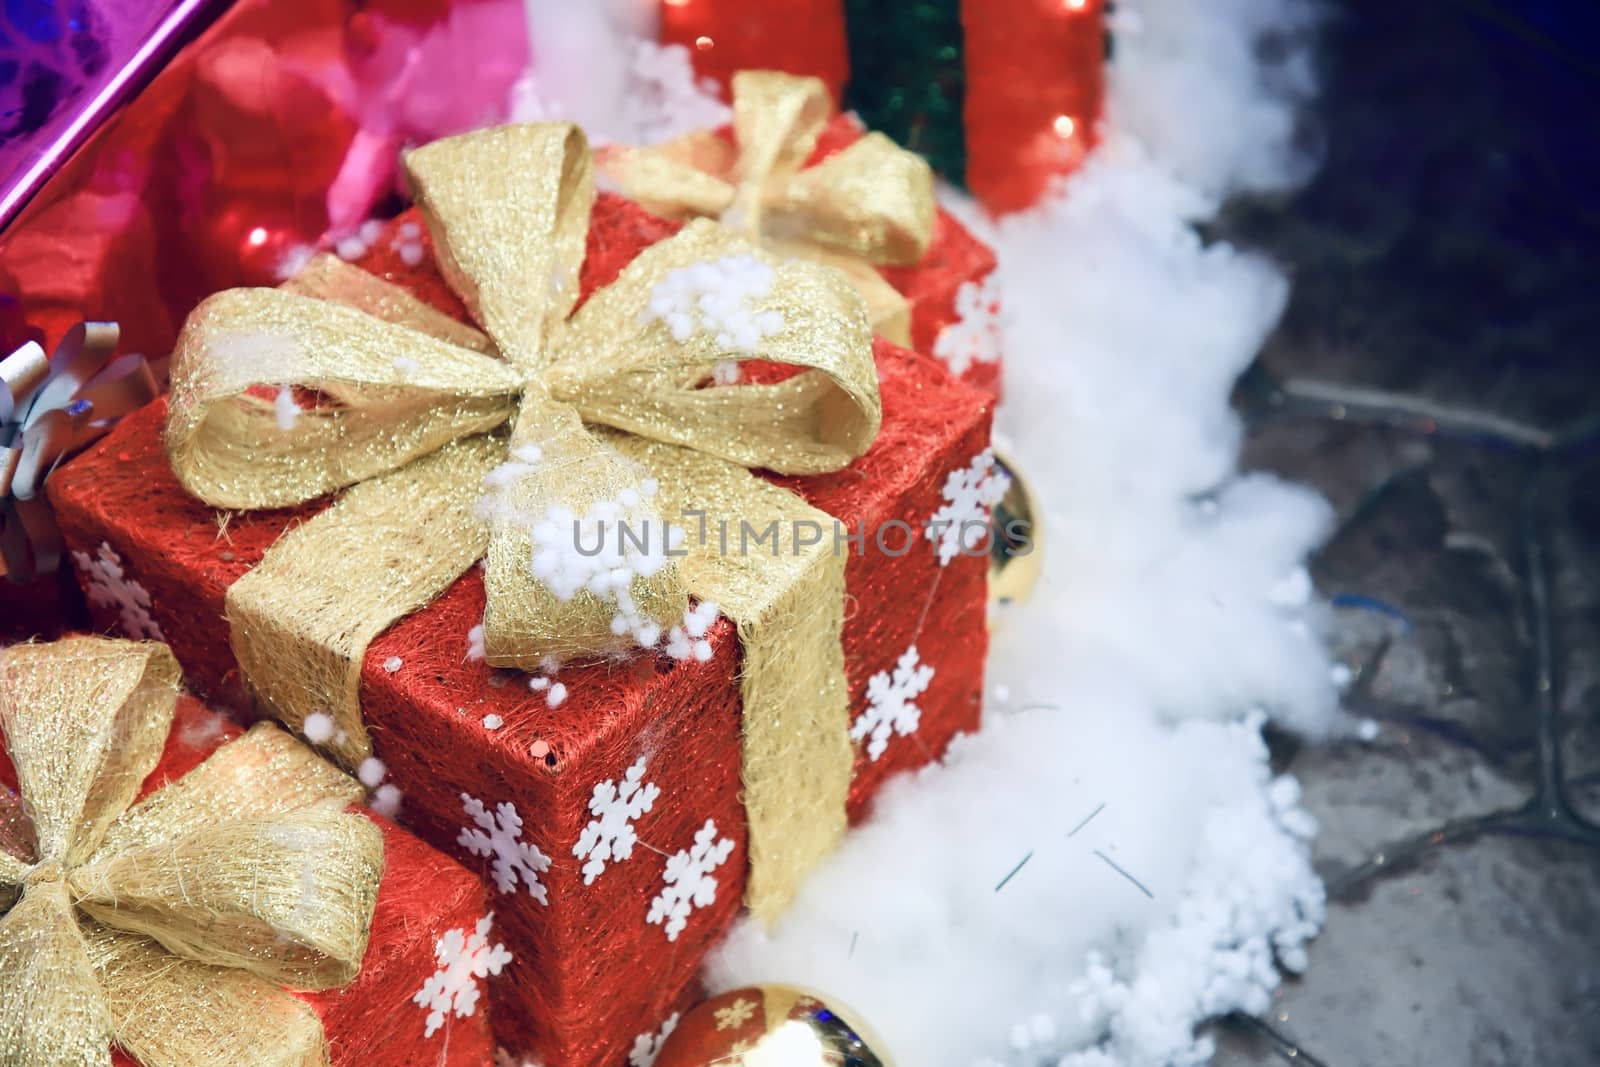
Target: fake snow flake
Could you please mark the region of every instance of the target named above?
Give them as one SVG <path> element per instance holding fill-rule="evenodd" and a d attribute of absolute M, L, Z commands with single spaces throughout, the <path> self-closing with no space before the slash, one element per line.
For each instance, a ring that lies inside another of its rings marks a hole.
<path fill-rule="evenodd" d="M 675 1012 L 664 1020 L 659 1030 L 653 1034 L 648 1032 L 637 1035 L 627 1060 L 632 1067 L 652 1067 L 668 1037 L 673 1033 L 679 1020 L 679 1014 Z"/>
<path fill-rule="evenodd" d="M 640 40 L 635 47 L 628 71 L 628 90 L 622 97 L 623 116 L 634 135 L 633 143 L 651 144 L 695 130 L 713 129 L 731 122 L 731 111 L 717 96 L 715 82 L 697 77 L 687 47 Z"/>
<path fill-rule="evenodd" d="M 425 1022 L 425 1037 L 430 1037 L 445 1024 L 447 1014 L 462 1018 L 473 1016 L 480 995 L 479 982 L 492 975 L 497 976 L 513 956 L 500 942 L 489 946 L 488 937 L 492 924 L 492 914 L 480 919 L 470 937 L 463 929 L 450 929 L 437 941 L 435 950 L 438 969 L 412 997 L 414 1004 L 430 1010 Z"/>
<path fill-rule="evenodd" d="M 369 805 L 372 810 L 385 818 L 392 820 L 398 815 L 403 797 L 402 792 L 399 787 L 391 783 L 386 783 L 378 787 L 375 791 Z"/>
<path fill-rule="evenodd" d="M 276 424 L 279 429 L 286 432 L 292 431 L 303 410 L 295 400 L 291 387 L 285 386 L 279 389 L 274 401 L 274 411 Z"/>
<path fill-rule="evenodd" d="M 483 717 L 482 724 L 486 730 L 493 731 L 500 729 L 504 724 L 503 717 L 492 713 Z"/>
<path fill-rule="evenodd" d="M 891 732 L 906 737 L 918 730 L 921 710 L 913 701 L 926 690 L 934 675 L 933 667 L 920 663 L 917 649 L 913 644 L 899 659 L 892 673 L 888 671 L 877 672 L 869 681 L 867 689 L 868 706 L 854 722 L 850 736 L 854 740 L 868 739 L 867 750 L 870 760 L 877 761 L 886 749 Z"/>
<path fill-rule="evenodd" d="M 682 624 L 674 627 L 668 632 L 665 648 L 666 655 L 675 660 L 684 660 L 692 658 L 700 662 L 707 662 L 713 656 L 713 648 L 705 636 L 720 616 L 718 606 L 712 601 L 702 601 L 687 612 Z"/>
<path fill-rule="evenodd" d="M 463 808 L 479 829 L 464 828 L 457 837 L 458 844 L 474 856 L 492 856 L 492 876 L 499 893 L 513 893 L 520 879 L 530 895 L 542 904 L 549 904 L 546 888 L 539 880 L 539 875 L 549 869 L 550 861 L 534 844 L 520 840 L 523 824 L 513 803 L 500 803 L 492 816 L 482 802 L 466 793 L 461 793 Z"/>
<path fill-rule="evenodd" d="M 761 341 L 784 330 L 783 315 L 774 309 L 761 310 L 755 305 L 770 294 L 775 271 L 752 254 L 742 253 L 690 264 L 669 272 L 653 289 L 643 321 L 662 321 L 676 341 L 684 343 L 697 333 L 711 333 L 719 350 L 754 355 Z"/>
<path fill-rule="evenodd" d="M 152 604 L 148 591 L 125 573 L 123 558 L 107 543 L 102 541 L 92 558 L 87 552 L 73 551 L 72 558 L 84 582 L 84 590 L 89 603 L 98 608 L 116 612 L 119 626 L 126 636 L 137 639 L 164 640 L 161 630 L 150 615 Z"/>
<path fill-rule="evenodd" d="M 568 695 L 567 687 L 563 683 L 555 682 L 548 688 L 546 695 L 546 705 L 552 709 L 558 708 L 565 703 Z"/>
<path fill-rule="evenodd" d="M 958 318 L 940 332 L 934 346 L 934 355 L 943 360 L 954 375 L 960 376 L 976 363 L 994 363 L 1000 359 L 1004 320 L 1001 309 L 999 285 L 995 275 L 991 273 L 979 282 L 965 282 L 958 289 L 955 302 Z"/>
<path fill-rule="evenodd" d="M 652 901 L 646 920 L 653 924 L 664 924 L 667 939 L 673 942 L 686 926 L 688 917 L 694 909 L 708 906 L 715 902 L 717 883 L 711 872 L 725 862 L 733 847 L 732 839 L 718 839 L 714 820 L 709 820 L 696 835 L 692 849 L 681 850 L 668 859 L 664 875 L 665 885 Z"/>
<path fill-rule="evenodd" d="M 368 790 L 375 789 L 383 782 L 387 774 L 386 767 L 383 762 L 375 757 L 368 757 L 362 761 L 357 770 L 357 777 Z"/>
<path fill-rule="evenodd" d="M 325 744 L 333 739 L 336 733 L 335 725 L 331 716 L 322 712 L 313 712 L 307 715 L 302 726 L 302 731 L 307 740 L 316 745 Z"/>
<path fill-rule="evenodd" d="M 536 1059 L 520 1057 L 502 1046 L 497 1046 L 494 1055 L 494 1067 L 542 1067 Z"/>
<path fill-rule="evenodd" d="M 398 656 L 391 656 L 386 659 L 382 665 L 385 672 L 389 674 L 395 674 L 402 668 L 403 664 L 402 658 Z"/>
<path fill-rule="evenodd" d="M 941 489 L 945 502 L 927 523 L 926 535 L 936 546 L 941 566 L 945 566 L 959 554 L 971 554 L 977 547 L 988 544 L 990 511 L 1005 495 L 1011 484 L 1010 476 L 995 468 L 993 449 L 986 449 L 971 459 L 969 466 L 951 471 Z"/>
<path fill-rule="evenodd" d="M 537 463 L 536 447 L 523 446 L 513 452 L 514 459 L 493 472 L 484 480 L 488 495 L 480 504 L 479 515 L 488 521 L 527 527 L 531 542 L 530 573 L 562 601 L 569 601 L 584 591 L 615 607 L 610 630 L 618 638 L 629 637 L 638 647 L 654 647 L 661 639 L 661 623 L 641 612 L 633 595 L 633 581 L 654 577 L 681 545 L 686 532 L 663 521 L 648 506 L 660 488 L 654 478 L 644 478 L 636 485 L 622 489 L 614 499 L 595 501 L 581 517 L 567 507 L 551 506 L 542 513 L 529 514 L 506 492 Z"/>
<path fill-rule="evenodd" d="M 334 244 L 334 251 L 341 259 L 352 261 L 360 258 L 366 254 L 381 235 L 383 223 L 376 219 L 367 219 L 359 226 L 356 231 L 341 238 Z"/>
<path fill-rule="evenodd" d="M 608 862 L 619 862 L 630 858 L 638 838 L 631 822 L 650 810 L 661 791 L 654 783 L 642 782 L 647 760 L 641 756 L 626 772 L 620 786 L 610 778 L 595 785 L 588 807 L 593 816 L 580 835 L 572 850 L 574 857 L 587 860 L 582 868 L 585 886 L 591 884 L 605 871 Z"/>
<path fill-rule="evenodd" d="M 467 651 L 465 657 L 467 661 L 482 661 L 485 657 L 485 642 L 483 625 L 479 624 L 470 629 L 467 636 Z"/>
<path fill-rule="evenodd" d="M 401 225 L 391 243 L 391 248 L 398 253 L 403 263 L 408 267 L 416 267 L 421 263 L 425 255 L 421 227 L 415 222 L 406 222 Z"/>

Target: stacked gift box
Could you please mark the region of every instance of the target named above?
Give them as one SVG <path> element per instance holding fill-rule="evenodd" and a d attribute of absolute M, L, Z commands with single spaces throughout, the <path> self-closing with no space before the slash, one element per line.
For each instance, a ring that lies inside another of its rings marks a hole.
<path fill-rule="evenodd" d="M 366 965 L 343 991 L 297 994 L 321 1016 L 335 1062 L 484 1062 L 489 1021 L 498 1044 L 549 1065 L 614 1064 L 699 997 L 696 970 L 745 905 L 769 919 L 890 776 L 937 759 L 955 734 L 977 727 L 986 642 L 987 556 L 967 543 L 1004 486 L 988 445 L 998 375 L 992 253 L 933 203 L 926 167 L 828 110 L 827 94 L 809 79 L 758 75 L 728 128 L 652 149 L 608 148 L 593 161 L 615 192 L 588 193 L 591 153 L 576 130 L 554 124 L 503 128 L 435 143 L 408 163 L 419 204 L 368 230 L 353 264 L 318 255 L 279 289 L 224 292 L 189 315 L 172 366 L 174 393 L 134 412 L 50 476 L 49 497 L 94 629 L 168 644 L 196 695 L 240 724 L 273 718 L 360 782 L 355 791 L 422 841 L 377 815 L 390 865 L 377 898 Z M 734 486 L 741 506 L 701 527 L 685 561 L 634 576 L 639 603 L 671 607 L 642 621 L 619 607 L 610 639 L 588 639 L 593 588 L 564 599 L 526 573 L 538 533 L 505 534 L 483 502 L 520 477 L 543 485 L 538 453 L 578 436 L 606 478 L 576 486 L 576 513 L 628 498 L 597 492 L 620 474 L 669 502 L 712 510 L 704 486 Z M 698 324 L 687 343 L 653 300 L 705 262 L 803 293 L 746 345 Z M 887 159 L 917 205 L 881 222 L 869 196 L 829 194 L 832 181 Z M 709 199 L 677 198 L 628 169 L 638 163 L 702 166 Z M 239 730 L 185 697 L 174 734 L 230 743 Z M 360 633 L 318 623 L 370 592 L 389 613 Z M 616 332 L 623 366 L 609 377 L 564 350 Z M 524 586 L 551 619 L 504 623 Z M 361 439 L 346 419 L 369 410 L 402 420 Z M 680 427 L 682 412 L 716 409 L 725 390 L 730 421 Z M 388 909 L 429 886 L 425 916 Z M 754 159 L 775 145 L 773 173 L 753 188 Z M 634 349 L 660 351 L 665 367 L 629 365 Z M 758 539 L 772 517 L 783 523 L 777 541 Z M 515 321 L 548 304 L 547 322 Z"/>

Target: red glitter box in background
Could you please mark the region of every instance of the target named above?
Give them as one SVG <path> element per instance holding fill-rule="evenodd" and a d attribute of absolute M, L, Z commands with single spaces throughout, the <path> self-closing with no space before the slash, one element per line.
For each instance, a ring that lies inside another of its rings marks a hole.
<path fill-rule="evenodd" d="M 635 1038 L 693 1000 L 698 963 L 736 916 L 746 877 L 745 824 L 740 792 L 739 642 L 726 620 L 711 629 L 711 659 L 677 663 L 651 655 L 560 670 L 569 697 L 556 709 L 522 677 L 469 658 L 469 632 L 483 616 L 482 574 L 473 568 L 428 607 L 398 622 L 371 644 L 362 669 L 362 711 L 389 780 L 403 795 L 400 818 L 427 840 L 477 866 L 492 883 L 497 934 L 517 958 L 490 987 L 500 1043 L 554 1067 L 622 1062 Z M 224 514 L 184 494 L 169 469 L 159 436 L 165 403 L 157 401 L 57 473 L 50 490 L 102 626 L 159 629 L 201 691 L 242 711 L 247 707 L 222 617 L 225 592 L 287 527 L 312 510 Z M 858 817 L 886 776 L 936 759 L 955 734 L 977 726 L 986 648 L 986 558 L 964 555 L 942 560 L 921 537 L 904 555 L 850 555 L 844 641 L 851 716 L 867 711 L 871 680 L 900 687 L 920 711 L 920 724 L 886 736 L 876 755 L 858 743 L 849 812 Z M 986 462 L 992 398 L 954 378 L 936 361 L 879 341 L 875 349 L 884 409 L 883 427 L 872 449 L 843 472 L 781 481 L 853 529 L 900 521 L 917 530 L 945 505 L 949 475 Z M 640 249 L 677 229 L 618 197 L 597 199 L 581 281 L 585 294 L 608 282 Z M 434 270 L 424 231 L 402 215 L 376 243 L 364 266 L 458 317 L 462 308 Z M 576 847 L 597 801 L 636 789 L 652 793 L 652 805 L 629 812 L 641 846 L 588 882 Z M 674 854 L 687 864 L 708 855 L 715 899 L 687 910 L 680 930 L 648 919 Z"/>
<path fill-rule="evenodd" d="M 429 1008 L 415 1003 L 415 995 L 442 965 L 436 950 L 441 939 L 454 929 L 469 938 L 488 912 L 484 888 L 466 869 L 380 816 L 363 811 L 382 830 L 385 864 L 367 950 L 359 976 L 342 990 L 294 994 L 309 1004 L 321 1019 L 334 1067 L 485 1067 L 493 1052 L 487 1013 L 480 1006 L 467 1015 L 452 1015 L 430 1035 L 427 1031 Z M 189 773 L 223 745 L 244 733 L 240 727 L 192 697 L 182 695 L 160 762 L 145 780 L 140 799 Z M 15 768 L 0 744 L 0 792 L 17 789 Z M 137 1067 L 139 1063 L 120 1050 L 113 1051 L 114 1067 Z"/>

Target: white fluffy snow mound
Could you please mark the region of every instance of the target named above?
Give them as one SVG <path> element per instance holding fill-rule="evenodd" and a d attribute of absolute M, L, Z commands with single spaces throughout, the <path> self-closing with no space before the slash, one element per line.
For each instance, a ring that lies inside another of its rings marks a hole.
<path fill-rule="evenodd" d="M 1061 1063 L 1062 1067 L 1148 1067 L 1205 1062 L 1212 1050 L 1194 1031 L 1203 1020 L 1232 1011 L 1265 1013 L 1281 969 L 1300 970 L 1323 915 L 1323 891 L 1309 864 L 1313 822 L 1299 806 L 1296 782 L 1273 776 L 1259 732 L 1266 715 L 1311 736 L 1333 729 L 1337 704 L 1303 561 L 1327 528 L 1328 508 L 1310 491 L 1236 469 L 1241 429 L 1228 404 L 1230 389 L 1282 312 L 1288 283 L 1270 262 L 1222 244 L 1204 245 L 1193 230 L 1229 192 L 1288 188 L 1310 170 L 1293 145 L 1297 109 L 1312 89 L 1303 43 L 1314 9 L 1288 0 L 1149 0 L 1121 7 L 1109 137 L 1087 167 L 1041 208 L 985 228 L 999 252 L 1006 325 L 1006 394 L 997 425 L 1007 450 L 1032 481 L 1047 528 L 1043 579 L 1032 600 L 1003 614 L 994 633 L 984 729 L 954 746 L 943 764 L 889 785 L 870 819 L 805 887 L 794 909 L 770 932 L 746 921 L 708 966 L 714 987 L 780 980 L 825 989 L 869 1018 L 900 1062 L 936 1065 Z"/>

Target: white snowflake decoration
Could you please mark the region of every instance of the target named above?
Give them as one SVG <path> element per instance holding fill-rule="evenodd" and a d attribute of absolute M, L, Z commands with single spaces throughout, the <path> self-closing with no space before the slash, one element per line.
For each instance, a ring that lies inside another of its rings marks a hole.
<path fill-rule="evenodd" d="M 857 741 L 868 739 L 867 752 L 872 761 L 877 761 L 886 749 L 891 733 L 908 737 L 919 728 L 921 710 L 914 702 L 928 687 L 934 675 L 932 666 L 919 663 L 919 654 L 914 644 L 899 659 L 893 671 L 881 671 L 872 676 L 867 687 L 868 707 L 855 719 L 850 736 Z"/>
<path fill-rule="evenodd" d="M 619 862 L 630 858 L 637 838 L 632 821 L 649 811 L 660 794 L 659 786 L 642 780 L 647 766 L 645 758 L 641 756 L 627 771 L 620 786 L 610 778 L 594 786 L 588 808 L 594 816 L 581 833 L 572 850 L 574 857 L 587 860 L 582 868 L 585 885 L 592 884 L 605 870 L 608 862 Z"/>
<path fill-rule="evenodd" d="M 479 982 L 492 975 L 497 976 L 513 956 L 500 942 L 490 946 L 488 940 L 493 918 L 491 914 L 480 919 L 470 937 L 463 929 L 450 929 L 437 941 L 435 949 L 438 969 L 412 997 L 414 1004 L 430 1010 L 425 1022 L 425 1037 L 430 1037 L 444 1025 L 447 1015 L 453 1013 L 458 1019 L 473 1016 L 480 995 Z"/>
<path fill-rule="evenodd" d="M 733 841 L 725 838 L 718 840 L 714 820 L 709 820 L 697 833 L 691 850 L 681 850 L 668 859 L 664 875 L 665 885 L 652 901 L 646 920 L 653 924 L 664 924 L 667 940 L 674 941 L 687 924 L 687 919 L 693 910 L 709 906 L 715 901 L 717 882 L 711 873 L 725 861 L 733 849 Z"/>
<path fill-rule="evenodd" d="M 72 558 L 85 583 L 84 590 L 89 603 L 98 608 L 116 612 L 121 630 L 128 637 L 138 639 L 163 640 L 162 632 L 150 614 L 152 603 L 148 590 L 126 574 L 123 558 L 107 543 L 102 541 L 92 558 L 87 552 L 73 551 Z"/>
<path fill-rule="evenodd" d="M 1003 499 L 1011 484 L 1010 476 L 995 468 L 993 449 L 987 449 L 973 457 L 967 467 L 954 470 L 948 475 L 941 492 L 945 502 L 933 515 L 926 528 L 926 536 L 935 544 L 941 566 L 945 566 L 959 554 L 972 552 L 976 547 L 987 543 L 991 508 Z"/>
<path fill-rule="evenodd" d="M 479 829 L 464 828 L 458 836 L 458 844 L 474 856 L 493 856 L 492 876 L 499 893 L 512 893 L 520 879 L 531 896 L 542 904 L 548 904 L 547 891 L 538 876 L 549 869 L 550 860 L 536 845 L 521 840 L 523 823 L 513 803 L 507 802 L 498 804 L 492 816 L 480 800 L 462 792 L 463 809 Z"/>
<path fill-rule="evenodd" d="M 943 360 L 954 375 L 960 376 L 976 363 L 995 363 L 1000 359 L 1004 324 L 999 285 L 995 275 L 991 273 L 979 282 L 965 282 L 959 287 L 956 297 L 957 320 L 946 326 L 940 333 L 934 345 L 934 355 Z"/>
<path fill-rule="evenodd" d="M 719 350 L 755 355 L 762 340 L 784 330 L 782 313 L 772 309 L 761 310 L 758 303 L 770 294 L 774 277 L 773 268 L 750 253 L 742 253 L 694 263 L 670 271 L 652 290 L 650 302 L 642 317 L 645 322 L 663 321 L 675 340 L 683 344 L 697 333 L 711 333 Z M 725 382 L 737 381 L 724 369 L 716 371 L 716 381 Z"/>
<path fill-rule="evenodd" d="M 648 1032 L 637 1035 L 628 1058 L 631 1067 L 652 1067 L 668 1037 L 673 1033 L 679 1020 L 679 1014 L 675 1012 L 664 1020 L 659 1030 L 653 1034 Z"/>

